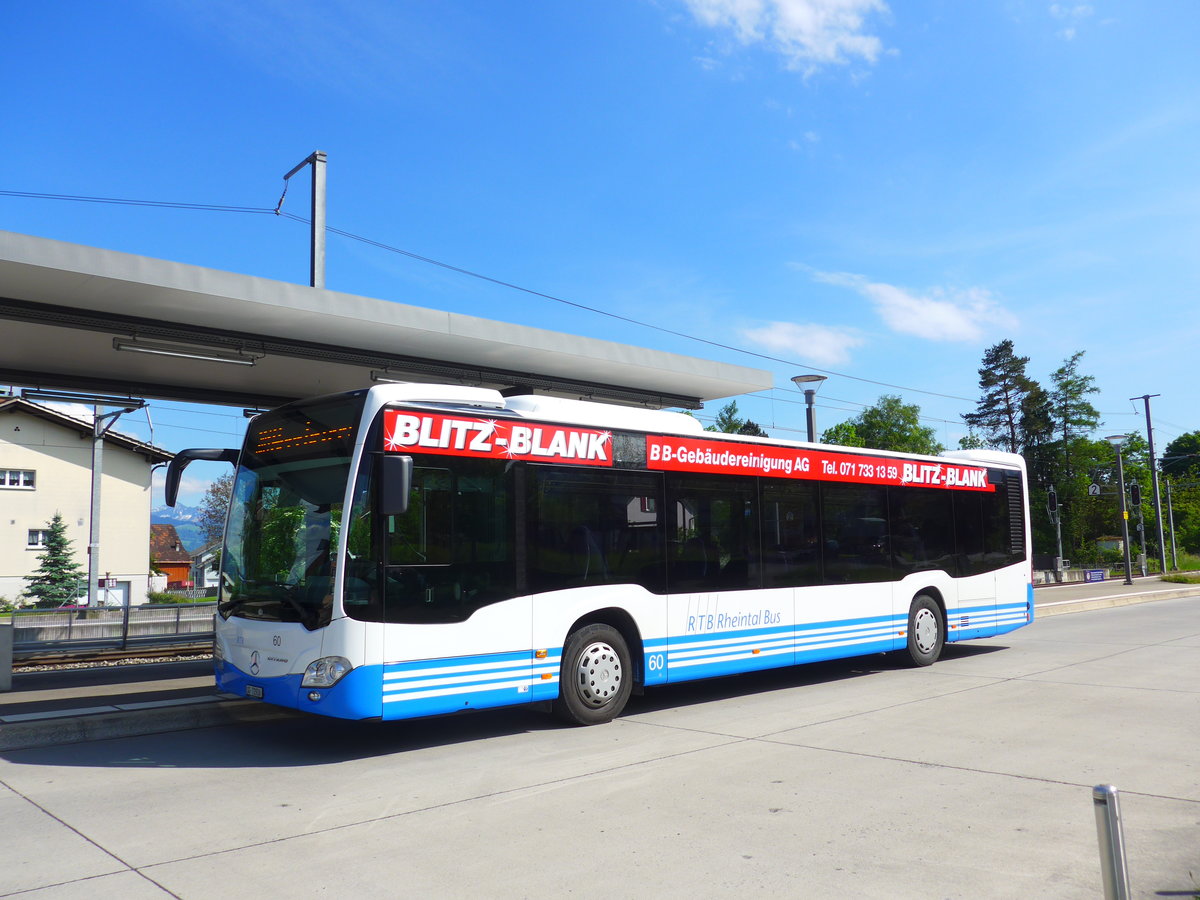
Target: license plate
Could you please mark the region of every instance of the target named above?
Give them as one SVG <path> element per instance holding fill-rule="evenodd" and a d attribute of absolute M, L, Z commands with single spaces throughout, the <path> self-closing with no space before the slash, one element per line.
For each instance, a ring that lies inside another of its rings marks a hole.
<path fill-rule="evenodd" d="M 262 686 L 253 685 L 246 685 L 246 696 L 250 698 L 263 699 L 264 693 Z"/>

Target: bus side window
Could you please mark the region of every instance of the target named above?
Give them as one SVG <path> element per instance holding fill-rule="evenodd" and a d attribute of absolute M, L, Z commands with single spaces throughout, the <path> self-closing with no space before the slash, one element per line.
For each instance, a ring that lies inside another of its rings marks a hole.
<path fill-rule="evenodd" d="M 671 592 L 753 589 L 760 586 L 760 562 L 756 484 L 753 479 L 737 480 L 712 476 L 674 475 L 668 478 L 667 487 L 671 516 L 667 524 L 671 542 L 669 557 L 668 587 Z"/>
<path fill-rule="evenodd" d="M 829 583 L 844 583 L 888 581 L 893 577 L 890 556 L 886 488 L 871 485 L 822 484 L 822 527 L 824 539 L 824 582 Z"/>
<path fill-rule="evenodd" d="M 889 522 L 892 559 L 898 578 L 909 572 L 936 569 L 941 569 L 952 575 L 956 574 L 955 543 L 951 494 L 945 490 L 917 487 L 897 487 L 889 489 Z"/>
<path fill-rule="evenodd" d="M 661 476 L 648 473 L 535 465 L 528 468 L 526 507 L 528 576 L 531 591 L 549 591 L 595 584 L 633 583 L 642 585 L 654 592 L 662 591 L 662 565 L 658 498 L 661 490 Z"/>
<path fill-rule="evenodd" d="M 763 479 L 761 516 L 763 577 L 765 587 L 788 587 L 820 584 L 821 548 L 816 486 L 812 484 L 783 479 Z"/>

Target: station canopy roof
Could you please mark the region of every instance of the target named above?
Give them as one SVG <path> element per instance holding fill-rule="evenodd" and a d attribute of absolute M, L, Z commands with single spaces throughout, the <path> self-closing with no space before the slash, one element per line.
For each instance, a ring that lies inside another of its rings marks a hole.
<path fill-rule="evenodd" d="M 0 383 L 45 389 L 84 391 L 264 408 L 304 397 L 360 388 L 379 380 L 473 384 L 500 390 L 661 407 L 698 408 L 703 402 L 769 388 L 773 380 L 767 371 L 431 309 L 19 234 L 0 230 Z"/>

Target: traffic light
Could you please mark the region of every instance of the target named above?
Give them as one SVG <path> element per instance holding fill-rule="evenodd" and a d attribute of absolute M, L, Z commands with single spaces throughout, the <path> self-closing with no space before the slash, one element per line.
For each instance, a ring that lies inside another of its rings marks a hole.
<path fill-rule="evenodd" d="M 1134 507 L 1140 506 L 1141 502 L 1141 493 L 1140 484 L 1136 482 L 1132 482 L 1130 485 L 1130 494 L 1131 502 Z"/>
<path fill-rule="evenodd" d="M 1047 510 L 1052 515 L 1058 511 L 1058 500 L 1056 491 L 1052 488 L 1047 492 Z"/>

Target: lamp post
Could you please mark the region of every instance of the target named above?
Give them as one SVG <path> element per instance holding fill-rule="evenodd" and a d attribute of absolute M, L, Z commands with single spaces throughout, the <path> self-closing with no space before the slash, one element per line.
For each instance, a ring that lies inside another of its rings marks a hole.
<path fill-rule="evenodd" d="M 816 443 L 816 425 L 814 403 L 815 394 L 821 383 L 826 380 L 828 376 L 813 374 L 795 376 L 791 379 L 804 393 L 806 404 L 807 438 L 810 443 Z"/>
<path fill-rule="evenodd" d="M 1129 542 L 1128 519 L 1128 512 L 1126 504 L 1125 485 L 1123 470 L 1122 445 L 1127 441 L 1128 435 L 1111 435 L 1105 438 L 1115 447 L 1117 457 L 1123 549 L 1125 574 L 1125 585 L 1132 585 L 1132 571 Z"/>

